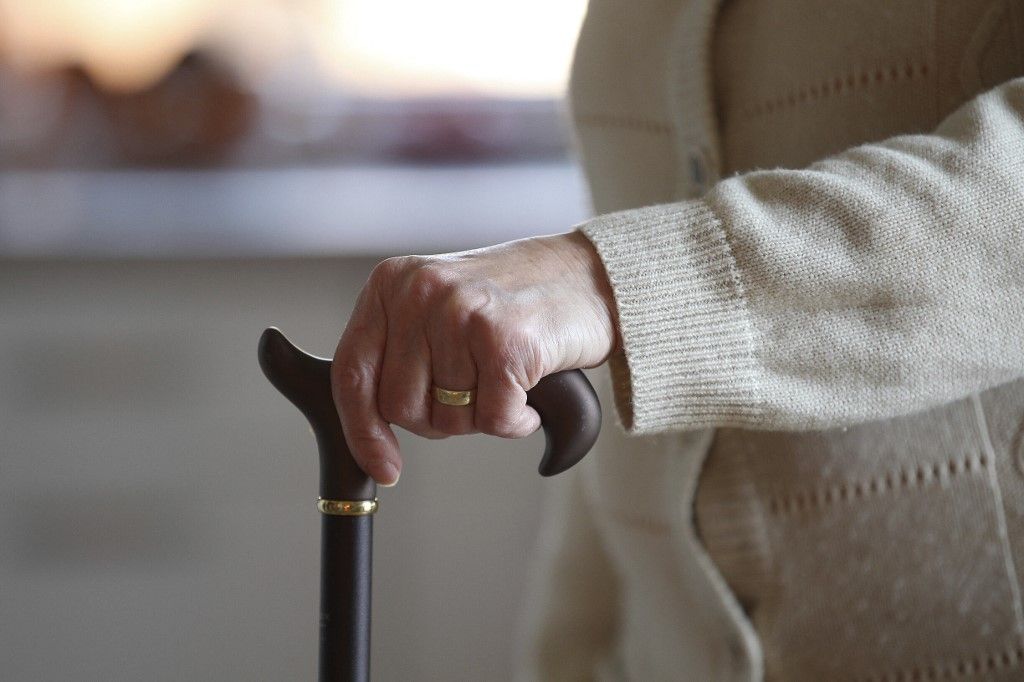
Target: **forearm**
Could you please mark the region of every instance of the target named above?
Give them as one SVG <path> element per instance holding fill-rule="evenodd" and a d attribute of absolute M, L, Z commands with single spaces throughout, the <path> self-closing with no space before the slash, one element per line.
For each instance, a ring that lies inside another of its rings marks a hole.
<path fill-rule="evenodd" d="M 624 352 L 612 360 L 619 388 L 628 382 L 630 394 L 617 396 L 625 426 L 637 432 L 729 425 L 776 429 L 824 428 L 890 417 L 933 406 L 1024 375 L 1024 234 L 1024 79 L 1015 79 L 967 103 L 930 135 L 903 136 L 853 149 L 800 170 L 761 170 L 722 181 L 701 199 L 604 216 L 579 226 L 600 252 L 614 289 Z"/>

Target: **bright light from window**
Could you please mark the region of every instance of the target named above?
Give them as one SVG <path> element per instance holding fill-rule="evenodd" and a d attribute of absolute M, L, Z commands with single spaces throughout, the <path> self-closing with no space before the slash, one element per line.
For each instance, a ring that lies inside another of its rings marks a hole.
<path fill-rule="evenodd" d="M 388 92 L 409 92 L 466 91 L 500 95 L 539 96 L 559 95 L 565 86 L 575 40 L 587 0 L 517 0 L 501 2 L 491 0 L 336 0 L 328 4 L 328 30 L 322 47 L 336 74 L 354 86 Z"/>

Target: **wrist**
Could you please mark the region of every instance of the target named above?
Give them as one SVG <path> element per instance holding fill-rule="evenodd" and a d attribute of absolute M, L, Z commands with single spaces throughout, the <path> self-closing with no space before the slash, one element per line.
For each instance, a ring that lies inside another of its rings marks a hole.
<path fill-rule="evenodd" d="M 556 235 L 561 247 L 560 251 L 564 253 L 571 272 L 578 273 L 584 283 L 585 288 L 593 293 L 603 312 L 607 314 L 612 333 L 611 354 L 622 348 L 622 337 L 619 329 L 617 308 L 607 271 L 595 246 L 583 232 L 575 230 L 567 233 Z"/>

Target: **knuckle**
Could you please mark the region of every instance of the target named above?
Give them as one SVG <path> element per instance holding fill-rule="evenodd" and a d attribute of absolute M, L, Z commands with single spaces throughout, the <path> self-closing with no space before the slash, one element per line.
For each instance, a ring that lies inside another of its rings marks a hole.
<path fill-rule="evenodd" d="M 500 319 L 495 310 L 491 296 L 485 291 L 462 291 L 458 301 L 460 307 L 464 314 L 467 327 L 473 332 L 493 336 Z"/>
<path fill-rule="evenodd" d="M 435 413 L 431 421 L 431 428 L 436 432 L 451 435 L 468 435 L 474 433 L 478 430 L 473 424 L 448 413 Z"/>
<path fill-rule="evenodd" d="M 378 263 L 373 269 L 368 280 L 367 287 L 373 290 L 386 299 L 391 298 L 408 276 L 409 272 L 415 269 L 414 256 L 398 256 L 388 258 Z"/>
<path fill-rule="evenodd" d="M 471 424 L 466 424 L 464 425 L 460 424 L 445 430 L 445 432 L 451 435 L 461 436 L 464 435 L 471 435 L 479 432 L 479 430 Z"/>
<path fill-rule="evenodd" d="M 376 443 L 379 439 L 379 435 L 374 430 L 366 428 L 357 428 L 347 434 L 347 440 L 355 444 L 360 444 L 364 445 Z"/>
<path fill-rule="evenodd" d="M 484 358 L 495 357 L 501 353 L 505 344 L 507 323 L 504 315 L 488 302 L 484 305 L 479 305 L 467 310 L 464 319 L 465 330 L 468 337 Z"/>
<path fill-rule="evenodd" d="M 413 430 L 422 422 L 419 406 L 403 397 L 390 396 L 386 399 L 381 399 L 379 408 L 382 418 L 386 421 Z"/>
<path fill-rule="evenodd" d="M 371 273 L 371 280 L 378 282 L 388 281 L 392 280 L 409 268 L 411 256 L 398 256 L 396 257 L 391 257 L 377 263 Z"/>
<path fill-rule="evenodd" d="M 413 302 L 424 304 L 430 301 L 450 286 L 451 276 L 440 264 L 422 263 L 410 271 L 406 288 L 407 294 Z"/>
<path fill-rule="evenodd" d="M 344 359 L 333 362 L 331 370 L 332 381 L 338 389 L 342 390 L 342 396 L 351 393 L 363 393 L 373 388 L 374 375 L 372 367 L 364 363 Z"/>
<path fill-rule="evenodd" d="M 443 299 L 439 303 L 437 311 L 445 316 L 448 320 L 456 321 L 463 326 L 468 325 L 474 317 L 489 305 L 491 297 L 484 287 L 460 277 L 457 273 L 446 273 L 444 281 Z"/>
<path fill-rule="evenodd" d="M 481 432 L 490 435 L 507 438 L 519 435 L 519 421 L 512 413 L 497 411 L 486 411 L 477 414 L 477 426 Z"/>
<path fill-rule="evenodd" d="M 377 428 L 373 426 L 355 426 L 345 431 L 345 437 L 346 441 L 352 448 L 353 457 L 362 464 L 366 464 L 369 460 L 368 452 L 373 452 L 376 447 L 384 437 L 382 432 Z"/>

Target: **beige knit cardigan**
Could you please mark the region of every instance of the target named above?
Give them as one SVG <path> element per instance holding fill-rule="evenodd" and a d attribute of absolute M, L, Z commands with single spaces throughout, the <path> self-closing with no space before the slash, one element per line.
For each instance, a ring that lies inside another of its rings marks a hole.
<path fill-rule="evenodd" d="M 598 249 L 612 284 L 625 348 L 610 359 L 611 387 L 623 431 L 607 427 L 596 452 L 553 498 L 528 623 L 522 679 L 726 680 L 1024 679 L 1024 611 L 1020 600 L 1024 552 L 1024 54 L 1024 1 L 1012 0 L 592 0 L 577 48 L 570 103 L 597 217 L 579 226 Z"/>

